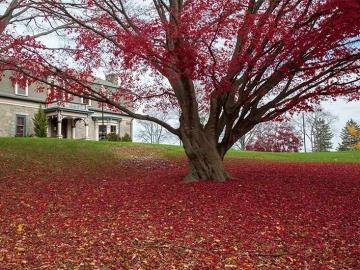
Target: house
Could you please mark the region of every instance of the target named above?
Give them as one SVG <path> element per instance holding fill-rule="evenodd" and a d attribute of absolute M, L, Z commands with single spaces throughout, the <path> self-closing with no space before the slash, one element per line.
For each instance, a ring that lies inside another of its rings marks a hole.
<path fill-rule="evenodd" d="M 34 134 L 34 129 L 33 118 L 40 106 L 44 108 L 48 121 L 48 137 L 52 137 L 72 139 L 100 140 L 105 138 L 108 133 L 115 133 L 122 137 L 126 134 L 133 138 L 133 119 L 127 115 L 108 109 L 107 106 L 96 101 L 66 94 L 67 98 L 62 100 L 58 99 L 50 101 L 48 99 L 49 92 L 39 92 L 36 85 L 30 85 L 26 87 L 21 87 L 17 84 L 13 85 L 9 78 L 11 74 L 5 71 L 0 82 L 0 137 L 11 136 L 29 136 Z M 94 87 L 104 87 L 110 90 L 117 88 L 116 76 L 111 75 L 105 80 L 96 80 L 93 84 Z"/>

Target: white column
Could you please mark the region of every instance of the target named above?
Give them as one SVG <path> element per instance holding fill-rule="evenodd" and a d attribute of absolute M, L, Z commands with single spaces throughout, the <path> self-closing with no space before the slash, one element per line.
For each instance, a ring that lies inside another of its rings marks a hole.
<path fill-rule="evenodd" d="M 106 133 L 109 134 L 111 133 L 111 123 L 109 122 L 107 122 L 106 127 Z"/>
<path fill-rule="evenodd" d="M 49 119 L 48 117 L 47 119 L 47 137 L 51 137 L 52 133 L 51 134 L 52 130 L 52 124 L 50 120 Z"/>
<path fill-rule="evenodd" d="M 118 123 L 117 132 L 118 136 L 121 137 L 121 123 L 122 119 L 119 119 Z"/>
<path fill-rule="evenodd" d="M 89 135 L 89 121 L 90 123 L 89 118 L 86 118 L 85 121 L 85 138 L 86 140 L 90 140 Z"/>
<path fill-rule="evenodd" d="M 72 119 L 71 131 L 71 135 L 72 139 L 76 139 L 76 133 L 75 135 L 76 125 L 76 120 L 74 119 Z"/>
<path fill-rule="evenodd" d="M 62 124 L 63 116 L 62 116 L 59 114 L 58 113 L 57 120 L 57 138 L 61 139 L 63 138 L 62 133 Z"/>
<path fill-rule="evenodd" d="M 97 141 L 99 141 L 99 125 L 97 121 L 96 121 L 94 125 L 94 129 L 95 139 Z"/>

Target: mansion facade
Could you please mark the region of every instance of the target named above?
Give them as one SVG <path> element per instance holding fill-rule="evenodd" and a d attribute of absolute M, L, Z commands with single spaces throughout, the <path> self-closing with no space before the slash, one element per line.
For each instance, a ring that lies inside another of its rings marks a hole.
<path fill-rule="evenodd" d="M 133 119 L 127 115 L 109 110 L 106 106 L 93 100 L 72 96 L 65 101 L 61 100 L 55 101 L 48 101 L 48 92 L 38 92 L 35 85 L 30 85 L 24 88 L 20 87 L 16 84 L 10 83 L 10 72 L 5 72 L 0 81 L 0 137 L 6 137 L 17 136 L 22 137 L 34 135 L 34 126 L 33 119 L 39 108 L 41 106 L 44 110 L 48 120 L 48 137 L 53 137 L 71 139 L 100 140 L 105 139 L 107 134 L 115 133 L 122 138 L 126 133 L 133 139 Z M 104 87 L 110 90 L 118 88 L 115 76 L 108 76 L 106 80 L 97 80 L 93 83 L 95 87 Z"/>

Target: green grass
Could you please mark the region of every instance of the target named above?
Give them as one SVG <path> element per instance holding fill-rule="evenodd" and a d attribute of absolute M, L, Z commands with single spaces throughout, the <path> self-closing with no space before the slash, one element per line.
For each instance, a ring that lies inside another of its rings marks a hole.
<path fill-rule="evenodd" d="M 95 165 L 108 164 L 116 161 L 120 159 L 129 159 L 141 156 L 150 156 L 154 158 L 179 158 L 184 157 L 183 147 L 170 145 L 153 145 L 137 143 L 111 142 L 77 141 L 67 140 L 32 138 L 0 138 L 0 161 L 6 159 L 10 159 L 15 161 L 14 166 L 20 162 L 25 162 L 29 160 L 46 160 L 54 165 L 60 166 L 63 164 L 75 163 L 80 162 L 86 165 Z M 226 158 L 239 158 L 269 160 L 292 161 L 315 162 L 360 162 L 360 151 L 342 152 L 310 153 L 273 153 L 240 151 L 230 150 Z"/>

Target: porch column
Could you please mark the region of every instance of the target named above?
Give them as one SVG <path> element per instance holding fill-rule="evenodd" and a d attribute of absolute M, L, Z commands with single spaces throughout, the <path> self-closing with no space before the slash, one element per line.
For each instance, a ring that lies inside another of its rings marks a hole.
<path fill-rule="evenodd" d="M 62 133 L 62 124 L 63 116 L 59 114 L 58 113 L 57 120 L 57 138 L 61 139 L 63 138 Z"/>
<path fill-rule="evenodd" d="M 89 118 L 86 118 L 85 121 L 85 140 L 90 140 L 89 135 L 89 122 L 90 122 Z"/>
<path fill-rule="evenodd" d="M 121 136 L 121 123 L 122 119 L 119 119 L 118 124 L 117 133 L 120 138 Z"/>
<path fill-rule="evenodd" d="M 52 135 L 52 124 L 48 117 L 47 118 L 47 137 L 51 137 Z"/>
<path fill-rule="evenodd" d="M 76 135 L 75 132 L 76 128 L 75 130 L 76 126 L 76 119 L 72 119 L 71 134 L 72 139 L 76 139 Z"/>
<path fill-rule="evenodd" d="M 94 127 L 95 140 L 98 141 L 99 141 L 99 125 L 98 121 L 96 121 Z"/>

